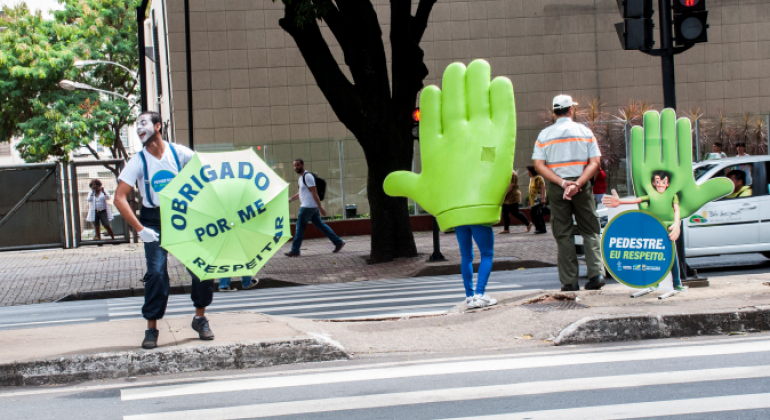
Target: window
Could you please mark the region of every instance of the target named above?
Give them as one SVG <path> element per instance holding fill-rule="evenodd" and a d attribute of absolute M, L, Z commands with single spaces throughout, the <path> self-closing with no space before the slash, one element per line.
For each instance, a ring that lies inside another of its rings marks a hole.
<path fill-rule="evenodd" d="M 716 166 L 716 164 L 707 164 L 695 168 L 694 171 L 694 177 L 697 181 L 698 180 L 703 176 L 710 170 Z"/>
<path fill-rule="evenodd" d="M 739 198 L 744 198 L 754 196 L 753 179 L 754 168 L 752 163 L 746 163 L 744 164 L 729 166 L 721 170 L 711 178 L 722 177 L 728 177 L 729 174 L 734 171 L 738 171 L 744 173 L 745 181 L 741 184 L 740 176 L 736 178 L 737 185 L 734 187 L 740 188 L 739 192 L 734 189 L 731 194 L 723 198 L 722 200 L 727 200 Z"/>

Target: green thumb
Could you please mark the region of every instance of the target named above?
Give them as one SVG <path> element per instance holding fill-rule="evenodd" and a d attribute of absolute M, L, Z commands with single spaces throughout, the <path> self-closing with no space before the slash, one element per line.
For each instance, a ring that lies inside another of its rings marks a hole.
<path fill-rule="evenodd" d="M 389 174 L 386 178 L 383 185 L 385 193 L 391 196 L 407 197 L 414 200 L 415 198 L 414 193 L 419 179 L 419 175 L 409 171 L 396 171 Z"/>

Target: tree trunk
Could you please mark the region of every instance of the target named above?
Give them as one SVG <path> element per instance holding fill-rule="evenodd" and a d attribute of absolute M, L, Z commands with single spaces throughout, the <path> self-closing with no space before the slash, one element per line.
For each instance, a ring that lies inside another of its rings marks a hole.
<path fill-rule="evenodd" d="M 376 123 L 372 122 L 370 126 L 370 132 L 381 134 L 365 143 L 364 151 L 368 166 L 368 173 L 367 194 L 370 207 L 371 225 L 371 251 L 369 263 L 378 263 L 391 261 L 395 258 L 418 256 L 412 231 L 406 198 L 400 197 L 391 197 L 384 192 L 383 184 L 385 179 L 390 173 L 400 170 L 410 171 L 413 157 L 412 139 L 407 135 L 396 139 L 386 134 L 402 131 L 391 122 Z M 389 127 L 396 128 L 391 130 L 383 129 Z"/>
<path fill-rule="evenodd" d="M 411 0 L 391 0 L 391 28 L 393 84 L 391 89 L 381 28 L 375 9 L 370 0 L 283 0 L 285 13 L 278 23 L 294 40 L 314 77 L 315 81 L 339 119 L 356 138 L 364 151 L 368 167 L 367 193 L 370 209 L 372 233 L 370 263 L 386 262 L 401 257 L 413 257 L 417 255 L 408 212 L 407 199 L 390 197 L 383 191 L 384 179 L 391 173 L 398 170 L 410 171 L 413 157 L 413 141 L 410 134 L 411 116 L 417 94 L 422 87 L 427 71 L 419 45 L 435 0 L 420 0 L 415 16 L 411 15 Z M 344 74 L 321 33 L 317 19 L 320 15 L 343 50 L 345 64 L 350 71 L 350 78 Z"/>

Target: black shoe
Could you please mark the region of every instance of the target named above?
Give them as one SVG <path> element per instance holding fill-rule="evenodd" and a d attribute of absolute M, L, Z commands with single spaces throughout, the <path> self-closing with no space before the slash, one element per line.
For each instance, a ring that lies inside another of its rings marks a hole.
<path fill-rule="evenodd" d="M 588 283 L 587 282 L 584 288 L 587 290 L 599 290 L 606 284 L 604 278 L 601 274 L 590 279 Z"/>
<path fill-rule="evenodd" d="M 299 257 L 300 255 L 299 253 L 293 252 L 287 252 L 289 253 L 285 253 L 284 255 L 291 258 L 295 257 Z"/>
<path fill-rule="evenodd" d="M 580 289 L 579 284 L 577 283 L 573 284 L 567 284 L 562 286 L 561 291 L 566 292 L 575 291 L 579 291 Z"/>
<path fill-rule="evenodd" d="M 544 230 L 542 231 L 535 231 L 534 234 L 545 234 L 548 232 Z"/>
<path fill-rule="evenodd" d="M 154 328 L 148 328 L 145 333 L 145 337 L 142 343 L 141 347 L 145 349 L 151 349 L 157 347 L 157 342 L 159 334 L 158 330 Z"/>
<path fill-rule="evenodd" d="M 344 241 L 337 245 L 336 244 L 334 251 L 333 249 L 333 253 L 337 253 L 338 252 L 345 246 L 346 242 L 345 243 Z"/>
<path fill-rule="evenodd" d="M 199 333 L 199 338 L 202 340 L 214 340 L 214 335 L 209 326 L 208 321 L 206 317 L 202 317 L 200 318 L 194 318 L 192 322 L 192 329 Z"/>
<path fill-rule="evenodd" d="M 251 283 L 247 286 L 242 288 L 245 290 L 249 290 L 257 287 L 259 283 L 259 279 L 257 278 L 252 278 Z"/>

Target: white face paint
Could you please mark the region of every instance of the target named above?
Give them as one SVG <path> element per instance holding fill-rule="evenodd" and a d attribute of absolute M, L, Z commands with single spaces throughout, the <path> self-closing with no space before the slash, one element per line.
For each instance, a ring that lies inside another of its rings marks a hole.
<path fill-rule="evenodd" d="M 141 116 L 136 120 L 138 138 L 139 137 L 143 145 L 155 134 L 155 129 L 154 125 L 151 120 L 151 116 L 146 114 Z"/>

